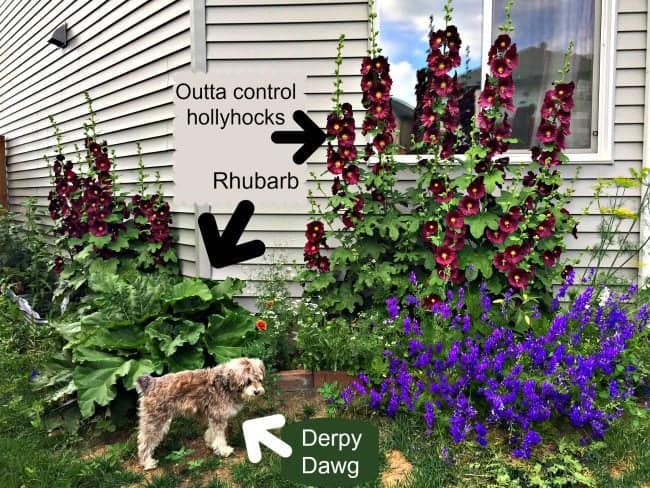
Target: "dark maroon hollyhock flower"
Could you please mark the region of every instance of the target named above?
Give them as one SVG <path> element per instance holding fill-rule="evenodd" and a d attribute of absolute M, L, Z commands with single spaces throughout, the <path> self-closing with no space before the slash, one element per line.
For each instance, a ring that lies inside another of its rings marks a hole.
<path fill-rule="evenodd" d="M 347 118 L 351 118 L 353 115 L 353 111 L 352 106 L 350 103 L 346 102 L 342 104 L 341 105 L 341 111 L 344 117 Z"/>
<path fill-rule="evenodd" d="M 443 117 L 442 121 L 445 129 L 449 133 L 445 136 L 447 137 L 451 136 L 455 138 L 455 134 L 451 134 L 460 126 L 460 121 L 458 116 L 447 111 Z"/>
<path fill-rule="evenodd" d="M 102 237 L 107 235 L 109 231 L 109 226 L 105 221 L 98 219 L 90 219 L 88 225 L 89 225 L 89 229 L 92 234 L 97 237 Z"/>
<path fill-rule="evenodd" d="M 510 68 L 511 70 L 515 70 L 518 66 L 518 61 L 519 61 L 517 49 L 516 44 L 512 44 L 506 51 L 504 55 L 504 59 Z"/>
<path fill-rule="evenodd" d="M 480 209 L 480 205 L 479 201 L 469 196 L 464 196 L 460 201 L 458 205 L 461 212 L 465 216 L 472 216 L 478 214 Z"/>
<path fill-rule="evenodd" d="M 378 153 L 383 153 L 389 144 L 390 145 L 393 141 L 392 135 L 389 133 L 382 133 L 384 134 L 379 134 L 373 139 L 373 144 Z"/>
<path fill-rule="evenodd" d="M 317 261 L 316 267 L 317 267 L 320 272 L 329 272 L 330 270 L 330 262 L 328 257 L 324 256 L 320 256 Z"/>
<path fill-rule="evenodd" d="M 339 152 L 340 152 L 341 157 L 345 160 L 349 162 L 355 160 L 357 156 L 357 150 L 355 146 L 347 146 L 345 147 L 341 147 Z"/>
<path fill-rule="evenodd" d="M 318 221 L 312 221 L 307 224 L 307 229 L 304 235 L 307 237 L 308 241 L 313 243 L 320 242 L 324 235 L 324 226 L 322 222 Z"/>
<path fill-rule="evenodd" d="M 483 182 L 483 177 L 477 177 L 467 188 L 467 194 L 471 197 L 477 200 L 482 199 L 485 195 L 485 186 Z"/>
<path fill-rule="evenodd" d="M 439 265 L 444 266 L 450 266 L 457 258 L 456 254 L 450 247 L 442 245 L 438 247 L 435 252 L 435 260 Z"/>
<path fill-rule="evenodd" d="M 57 255 L 54 259 L 54 265 L 53 269 L 56 274 L 60 274 L 63 270 L 64 265 L 64 261 L 62 257 Z"/>
<path fill-rule="evenodd" d="M 553 191 L 554 187 L 555 186 L 547 184 L 542 181 L 538 181 L 537 184 L 537 193 L 541 196 L 548 196 Z"/>
<path fill-rule="evenodd" d="M 440 97 L 445 97 L 451 94 L 455 91 L 457 82 L 455 78 L 453 78 L 447 74 L 438 77 L 434 77 L 432 81 L 432 86 L 435 93 Z"/>
<path fill-rule="evenodd" d="M 447 247 L 455 252 L 457 252 L 464 248 L 465 242 L 464 236 L 453 236 L 446 234 L 443 241 L 443 246 Z"/>
<path fill-rule="evenodd" d="M 367 94 L 372 87 L 376 82 L 377 79 L 376 74 L 371 72 L 363 76 L 362 76 L 360 84 L 362 91 Z"/>
<path fill-rule="evenodd" d="M 438 115 L 429 107 L 423 110 L 420 116 L 420 121 L 423 127 L 428 128 L 434 125 L 438 118 Z"/>
<path fill-rule="evenodd" d="M 561 256 L 563 251 L 561 247 L 560 246 L 556 246 L 552 251 L 555 259 L 558 260 L 559 260 Z"/>
<path fill-rule="evenodd" d="M 379 74 L 383 74 L 389 72 L 389 66 L 388 61 L 386 57 L 380 55 L 372 59 L 371 66 L 372 70 Z"/>
<path fill-rule="evenodd" d="M 327 134 L 331 136 L 335 136 L 340 133 L 343 127 L 341 119 L 337 113 L 333 113 L 327 116 L 327 120 L 326 131 L 327 129 Z"/>
<path fill-rule="evenodd" d="M 155 216 L 159 219 L 165 219 L 169 218 L 170 214 L 170 207 L 168 203 L 164 202 L 158 206 L 155 210 Z"/>
<path fill-rule="evenodd" d="M 439 143 L 440 134 L 439 129 L 435 126 L 427 128 L 422 137 L 422 141 L 430 145 L 435 145 Z"/>
<path fill-rule="evenodd" d="M 573 266 L 569 265 L 566 265 L 564 269 L 561 273 L 561 277 L 565 280 L 567 279 L 570 273 L 574 270 Z"/>
<path fill-rule="evenodd" d="M 480 131 L 488 132 L 492 130 L 495 124 L 495 120 L 487 115 L 486 113 L 482 111 L 477 116 L 477 120 L 479 127 Z"/>
<path fill-rule="evenodd" d="M 426 310 L 431 311 L 434 305 L 439 305 L 443 302 L 440 296 L 434 294 L 424 297 L 424 298 L 422 302 L 422 308 Z"/>
<path fill-rule="evenodd" d="M 506 60 L 505 58 L 496 58 L 490 63 L 491 73 L 492 75 L 498 78 L 503 78 L 511 76 L 512 72 L 512 68 L 510 64 Z"/>
<path fill-rule="evenodd" d="M 338 195 L 341 191 L 342 187 L 340 177 L 336 176 L 333 181 L 332 190 L 332 195 Z"/>
<path fill-rule="evenodd" d="M 511 270 L 508 274 L 508 283 L 514 288 L 522 290 L 526 288 L 531 278 L 531 273 L 527 272 L 524 270 L 518 268 Z"/>
<path fill-rule="evenodd" d="M 342 174 L 345 166 L 345 164 L 339 153 L 336 151 L 332 151 L 328 154 L 327 163 L 327 167 L 329 171 L 333 174 L 338 175 Z"/>
<path fill-rule="evenodd" d="M 363 197 L 362 195 L 358 195 L 354 200 L 354 204 L 352 209 L 355 215 L 354 216 L 358 218 L 362 218 L 360 212 L 363 210 L 365 202 Z"/>
<path fill-rule="evenodd" d="M 482 160 L 477 163 L 475 167 L 475 171 L 480 174 L 481 173 L 486 173 L 489 168 L 488 162 L 484 160 Z"/>
<path fill-rule="evenodd" d="M 436 221 L 428 221 L 423 224 L 423 225 L 421 229 L 421 234 L 423 238 L 427 239 L 432 236 L 438 234 L 438 229 L 439 231 L 438 225 Z"/>
<path fill-rule="evenodd" d="M 479 106 L 483 109 L 487 109 L 492 107 L 495 102 L 495 100 L 497 93 L 490 85 L 486 85 L 479 97 L 479 102 L 478 100 Z"/>
<path fill-rule="evenodd" d="M 507 246 L 503 253 L 508 261 L 513 265 L 518 263 L 524 259 L 524 253 L 521 247 L 517 245 Z"/>
<path fill-rule="evenodd" d="M 320 246 L 318 242 L 307 242 L 304 247 L 304 255 L 309 256 L 314 256 L 318 254 L 320 250 Z"/>
<path fill-rule="evenodd" d="M 373 60 L 369 57 L 367 56 L 362 59 L 361 68 L 361 75 L 365 75 L 371 72 Z"/>
<path fill-rule="evenodd" d="M 506 214 L 499 219 L 499 229 L 506 234 L 510 234 L 514 232 L 517 228 L 519 223 L 518 220 L 514 220 L 513 218 Z"/>
<path fill-rule="evenodd" d="M 514 95 L 515 87 L 513 79 L 509 77 L 510 78 L 502 78 L 498 79 L 496 89 L 502 102 L 506 99 L 512 99 Z"/>
<path fill-rule="evenodd" d="M 353 185 L 358 183 L 360 178 L 360 168 L 355 165 L 351 165 L 344 169 L 342 176 L 344 181 L 349 185 Z"/>
<path fill-rule="evenodd" d="M 553 91 L 550 90 L 546 92 L 540 111 L 540 113 L 543 119 L 549 119 L 557 114 L 557 104 L 554 98 Z"/>
<path fill-rule="evenodd" d="M 55 161 L 53 164 L 53 170 L 55 175 L 57 176 L 61 174 L 62 168 L 61 162 L 59 160 L 55 160 Z"/>
<path fill-rule="evenodd" d="M 465 281 L 465 275 L 463 271 L 462 271 L 458 268 L 453 268 L 452 270 L 449 278 L 451 282 L 455 285 L 460 285 L 464 283 Z"/>
<path fill-rule="evenodd" d="M 500 51 L 504 51 L 510 46 L 512 42 L 510 36 L 507 34 L 500 34 L 496 39 L 493 45 L 494 47 Z"/>
<path fill-rule="evenodd" d="M 341 131 L 337 136 L 337 141 L 340 146 L 349 146 L 354 145 L 355 137 L 355 133 L 353 129 L 344 127 Z"/>
<path fill-rule="evenodd" d="M 106 154 L 102 153 L 95 158 L 95 169 L 99 172 L 109 172 L 111 168 L 111 165 L 109 157 Z"/>
<path fill-rule="evenodd" d="M 542 152 L 540 156 L 539 162 L 543 167 L 548 168 L 560 165 L 559 154 L 555 151 Z"/>
<path fill-rule="evenodd" d="M 454 155 L 455 151 L 454 149 L 456 141 L 457 140 L 455 134 L 447 132 L 444 137 L 441 147 L 440 157 L 443 159 L 449 159 Z"/>
<path fill-rule="evenodd" d="M 547 250 L 542 253 L 541 257 L 543 262 L 546 267 L 552 267 L 554 266 L 556 262 L 556 258 L 552 250 Z"/>
<path fill-rule="evenodd" d="M 362 125 L 362 134 L 365 135 L 369 132 L 377 128 L 377 119 L 373 117 L 366 117 L 363 122 Z"/>
<path fill-rule="evenodd" d="M 548 144 L 555 141 L 557 134 L 557 128 L 551 122 L 547 120 L 543 120 L 538 130 L 537 134 L 537 138 L 544 144 Z"/>
<path fill-rule="evenodd" d="M 520 222 L 522 218 L 522 212 L 521 207 L 517 206 L 514 206 L 509 209 L 507 216 L 513 220 L 513 221 Z"/>
<path fill-rule="evenodd" d="M 369 112 L 378 120 L 383 120 L 387 118 L 391 112 L 391 108 L 389 104 L 385 103 L 380 104 L 374 104 L 369 108 Z"/>
<path fill-rule="evenodd" d="M 442 46 L 446 39 L 446 35 L 445 31 L 441 30 L 431 31 L 429 37 L 429 43 L 431 50 L 439 50 Z"/>
<path fill-rule="evenodd" d="M 103 192 L 101 187 L 94 183 L 92 183 L 86 187 L 86 189 L 84 192 L 84 199 L 89 202 L 90 201 L 98 201 L 100 198 Z"/>
<path fill-rule="evenodd" d="M 441 179 L 437 178 L 430 181 L 429 190 L 435 195 L 440 195 L 446 192 L 447 191 L 447 187 L 445 181 Z"/>
<path fill-rule="evenodd" d="M 385 202 L 385 198 L 384 194 L 376 190 L 374 190 L 371 194 L 371 196 L 372 200 L 382 204 Z"/>
<path fill-rule="evenodd" d="M 429 66 L 432 71 L 434 76 L 442 76 L 448 73 L 452 69 L 453 65 L 453 61 L 449 56 L 439 55 L 429 56 Z"/>
<path fill-rule="evenodd" d="M 512 268 L 512 263 L 508 260 L 506 255 L 503 253 L 496 253 L 493 259 L 493 264 L 495 268 L 499 271 L 504 273 L 510 271 Z"/>
<path fill-rule="evenodd" d="M 94 141 L 93 141 L 88 144 L 88 148 L 93 157 L 97 157 L 98 156 L 102 153 L 100 144 Z"/>
<path fill-rule="evenodd" d="M 353 214 L 352 215 L 349 211 L 345 211 L 341 218 L 342 222 L 346 228 L 351 229 L 355 227 L 354 221 L 352 220 Z"/>
<path fill-rule="evenodd" d="M 458 229 L 463 228 L 465 224 L 464 221 L 464 217 L 462 213 L 458 210 L 452 210 L 446 214 L 445 219 L 446 226 L 451 228 Z"/>
<path fill-rule="evenodd" d="M 544 239 L 552 235 L 555 223 L 555 217 L 549 217 L 537 226 L 535 230 L 535 235 L 540 239 Z"/>
<path fill-rule="evenodd" d="M 532 171 L 528 171 L 523 177 L 522 180 L 522 184 L 526 187 L 531 187 L 535 185 L 536 181 L 536 176 Z"/>
<path fill-rule="evenodd" d="M 485 233 L 486 238 L 493 244 L 500 244 L 504 242 L 507 238 L 507 234 L 503 232 L 499 229 L 493 230 L 489 228 L 486 228 Z"/>
<path fill-rule="evenodd" d="M 372 102 L 381 104 L 388 100 L 390 96 L 389 90 L 385 84 L 378 83 L 374 83 L 370 88 L 367 94 L 368 97 Z"/>
<path fill-rule="evenodd" d="M 535 207 L 535 203 L 533 198 L 531 197 L 533 196 L 528 196 L 524 202 L 524 205 L 528 211 L 533 211 Z"/>

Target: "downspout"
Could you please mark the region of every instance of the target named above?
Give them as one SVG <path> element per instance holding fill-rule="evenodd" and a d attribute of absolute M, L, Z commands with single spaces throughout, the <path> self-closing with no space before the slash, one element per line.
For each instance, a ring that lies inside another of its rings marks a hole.
<path fill-rule="evenodd" d="M 644 128 L 642 169 L 650 171 L 650 28 L 646 28 L 646 50 L 645 73 L 645 92 L 644 115 Z M 647 245 L 639 251 L 638 284 L 642 285 L 646 279 L 650 278 L 650 245 Z M 639 239 L 640 243 L 645 242 L 650 236 L 650 215 L 646 212 L 639 215 L 639 230 L 640 234 Z M 643 193 L 643 186 L 641 190 Z"/>

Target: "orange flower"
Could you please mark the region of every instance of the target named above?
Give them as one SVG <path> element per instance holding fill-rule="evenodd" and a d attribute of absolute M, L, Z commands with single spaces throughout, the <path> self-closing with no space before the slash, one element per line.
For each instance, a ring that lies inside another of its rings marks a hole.
<path fill-rule="evenodd" d="M 264 331 L 267 329 L 267 325 L 266 321 L 262 320 L 257 320 L 256 325 L 256 329 L 259 331 Z"/>
<path fill-rule="evenodd" d="M 271 308 L 274 304 L 274 301 L 272 300 L 270 300 L 266 302 L 266 306 L 267 308 Z"/>

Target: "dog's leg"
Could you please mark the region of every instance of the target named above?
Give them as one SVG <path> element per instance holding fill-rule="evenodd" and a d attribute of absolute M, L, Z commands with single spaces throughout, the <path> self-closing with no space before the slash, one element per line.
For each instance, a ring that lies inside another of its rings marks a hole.
<path fill-rule="evenodd" d="M 215 419 L 211 418 L 209 421 L 209 427 L 207 432 L 206 430 L 206 442 L 208 438 L 208 433 L 210 433 L 212 441 L 210 446 L 216 454 L 225 457 L 227 457 L 233 453 L 234 449 L 228 445 L 226 438 L 226 433 L 227 421 L 223 419 Z"/>
<path fill-rule="evenodd" d="M 141 412 L 140 417 L 138 439 L 138 456 L 140 464 L 147 470 L 156 469 L 158 461 L 152 457 L 156 448 L 163 439 L 169 430 L 172 418 L 160 418 L 147 415 Z"/>

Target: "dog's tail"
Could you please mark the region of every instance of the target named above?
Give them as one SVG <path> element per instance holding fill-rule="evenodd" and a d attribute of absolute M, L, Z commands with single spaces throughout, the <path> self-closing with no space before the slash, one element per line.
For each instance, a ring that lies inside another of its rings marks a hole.
<path fill-rule="evenodd" d="M 144 375 L 137 378 L 135 386 L 137 393 L 141 395 L 145 395 L 153 383 L 154 379 L 151 375 Z"/>

